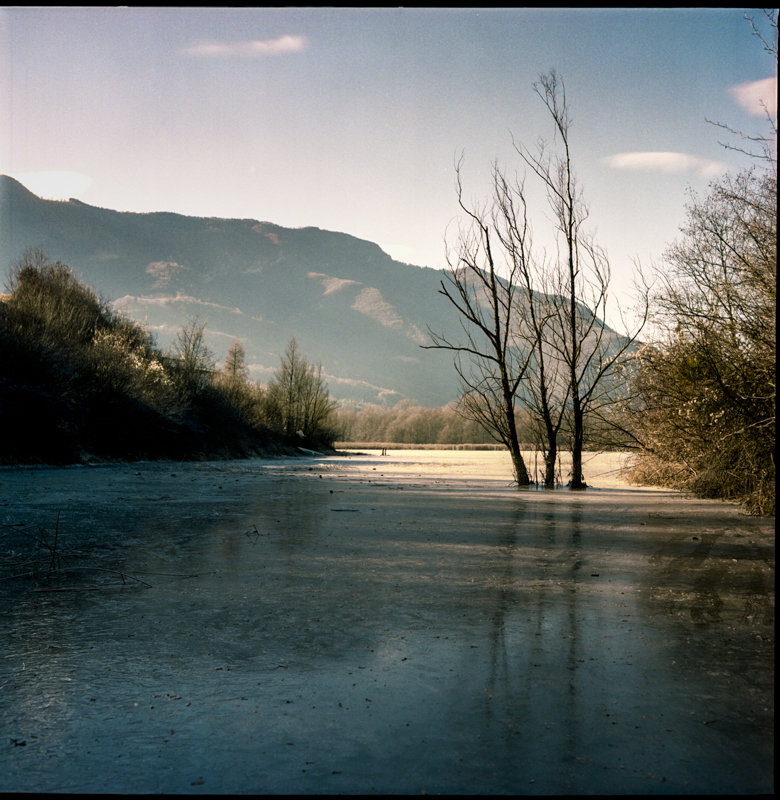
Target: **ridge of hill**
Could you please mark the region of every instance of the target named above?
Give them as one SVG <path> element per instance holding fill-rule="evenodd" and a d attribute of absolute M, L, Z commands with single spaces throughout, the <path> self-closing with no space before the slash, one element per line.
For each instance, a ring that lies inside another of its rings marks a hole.
<path fill-rule="evenodd" d="M 113 308 L 148 327 L 162 349 L 171 345 L 182 326 L 197 318 L 207 324 L 206 342 L 220 362 L 236 337 L 243 343 L 250 378 L 265 383 L 271 378 L 292 335 L 310 362 L 321 364 L 332 396 L 339 400 L 393 404 L 406 398 L 427 406 L 442 406 L 458 397 L 458 381 L 450 352 L 420 347 L 430 343 L 428 329 L 456 340 L 462 338 L 458 313 L 439 292 L 446 272 L 395 261 L 376 244 L 347 234 L 308 227 L 293 229 L 258 220 L 187 216 L 170 212 L 123 212 L 91 206 L 75 199 L 59 201 L 41 199 L 10 176 L 0 176 L 0 269 L 4 275 L 27 247 L 40 247 L 49 258 L 71 265 L 80 279 L 110 301 Z M 607 327 L 609 337 L 623 338 Z"/>
<path fill-rule="evenodd" d="M 295 336 L 308 359 L 322 364 L 333 397 L 360 402 L 395 402 L 408 397 L 426 405 L 442 405 L 457 397 L 457 382 L 449 354 L 420 348 L 428 342 L 426 327 L 439 331 L 458 324 L 453 309 L 437 292 L 444 272 L 397 262 L 375 244 L 350 235 L 309 227 L 294 229 L 256 220 L 191 217 L 169 212 L 133 213 L 100 208 L 76 200 L 56 201 L 41 199 L 9 176 L 0 176 L 0 267 L 4 275 L 26 247 L 41 247 L 50 258 L 70 264 L 79 276 L 131 318 L 146 322 L 162 348 L 171 343 L 181 326 L 196 316 L 207 323 L 207 342 L 220 360 L 235 337 L 244 344 L 251 378 L 268 381 L 290 337 Z"/>

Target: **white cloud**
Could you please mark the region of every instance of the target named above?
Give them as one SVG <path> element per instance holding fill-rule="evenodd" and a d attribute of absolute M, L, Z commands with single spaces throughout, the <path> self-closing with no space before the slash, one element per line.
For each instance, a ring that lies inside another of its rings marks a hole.
<path fill-rule="evenodd" d="M 41 172 L 8 173 L 14 178 L 24 185 L 28 190 L 45 199 L 56 200 L 66 200 L 81 194 L 91 185 L 92 179 L 86 175 L 77 172 L 65 171 L 39 171 Z"/>
<path fill-rule="evenodd" d="M 283 35 L 275 39 L 242 41 L 225 43 L 213 42 L 203 42 L 184 49 L 180 52 L 186 55 L 209 57 L 250 57 L 248 58 L 271 56 L 300 52 L 307 49 L 309 43 L 307 37 L 292 35 Z"/>
<path fill-rule="evenodd" d="M 730 89 L 729 93 L 737 104 L 753 116 L 764 116 L 767 110 L 774 117 L 777 113 L 777 77 L 740 84 Z"/>
<path fill-rule="evenodd" d="M 658 171 L 671 174 L 694 170 L 698 172 L 701 177 L 708 178 L 714 177 L 728 170 L 727 165 L 719 161 L 703 159 L 686 153 L 668 152 L 632 152 L 630 153 L 621 153 L 603 158 L 601 162 L 614 169 L 649 172 Z"/>

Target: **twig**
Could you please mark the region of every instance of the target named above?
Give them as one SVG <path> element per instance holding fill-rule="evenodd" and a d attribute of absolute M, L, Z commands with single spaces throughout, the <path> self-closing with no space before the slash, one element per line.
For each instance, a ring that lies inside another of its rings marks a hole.
<path fill-rule="evenodd" d="M 133 570 L 133 574 L 143 574 L 159 576 L 170 577 L 188 578 L 195 577 L 199 577 L 203 575 L 209 575 L 216 574 L 217 570 L 207 573 L 182 574 L 170 573 L 164 573 L 152 572 L 144 570 L 139 570 Z"/>
<path fill-rule="evenodd" d="M 69 591 L 92 590 L 97 591 L 100 587 L 93 585 L 89 585 L 87 586 L 54 587 L 46 587 L 33 589 L 32 591 L 37 593 L 44 592 L 58 592 Z"/>

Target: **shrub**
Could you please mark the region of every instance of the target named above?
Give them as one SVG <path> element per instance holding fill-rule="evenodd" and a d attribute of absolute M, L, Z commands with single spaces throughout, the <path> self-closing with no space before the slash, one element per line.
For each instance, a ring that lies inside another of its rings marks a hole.
<path fill-rule="evenodd" d="M 633 478 L 658 475 L 653 482 L 694 492 L 699 496 L 739 500 L 752 512 L 774 514 L 776 361 L 776 175 L 749 171 L 713 185 L 708 196 L 690 204 L 682 239 L 666 252 L 667 271 L 655 300 L 658 341 L 639 350 L 634 385 L 637 402 L 634 412 L 635 432 L 643 450 L 634 467 Z"/>

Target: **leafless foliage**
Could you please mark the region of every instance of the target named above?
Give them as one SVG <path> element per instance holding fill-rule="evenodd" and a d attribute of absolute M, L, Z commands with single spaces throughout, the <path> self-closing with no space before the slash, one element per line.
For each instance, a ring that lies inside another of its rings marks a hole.
<path fill-rule="evenodd" d="M 288 436 L 297 435 L 309 440 L 330 437 L 329 424 L 336 404 L 332 401 L 322 373 L 321 365 L 312 365 L 301 353 L 293 336 L 281 360 L 281 364 L 274 377 L 268 384 L 265 400 L 266 414 L 270 423 Z"/>
<path fill-rule="evenodd" d="M 518 486 L 528 486 L 530 481 L 518 439 L 516 420 L 516 398 L 520 384 L 527 374 L 533 354 L 521 348 L 517 334 L 516 295 L 519 291 L 519 275 L 528 253 L 522 247 L 511 253 L 504 248 L 499 230 L 502 224 L 500 197 L 494 197 L 492 204 L 474 208 L 466 205 L 462 195 L 462 156 L 456 165 L 456 182 L 458 201 L 466 219 L 460 224 L 454 244 L 447 247 L 448 276 L 441 283 L 440 291 L 457 310 L 462 337 L 457 339 L 429 330 L 433 348 L 449 350 L 455 354 L 454 362 L 461 384 L 459 411 L 467 418 L 478 422 L 496 442 L 505 445 L 511 454 L 515 481 Z M 526 219 L 519 214 L 514 223 L 523 227 Z M 493 164 L 494 179 L 499 173 L 498 166 Z M 497 194 L 500 187 L 494 183 Z"/>

